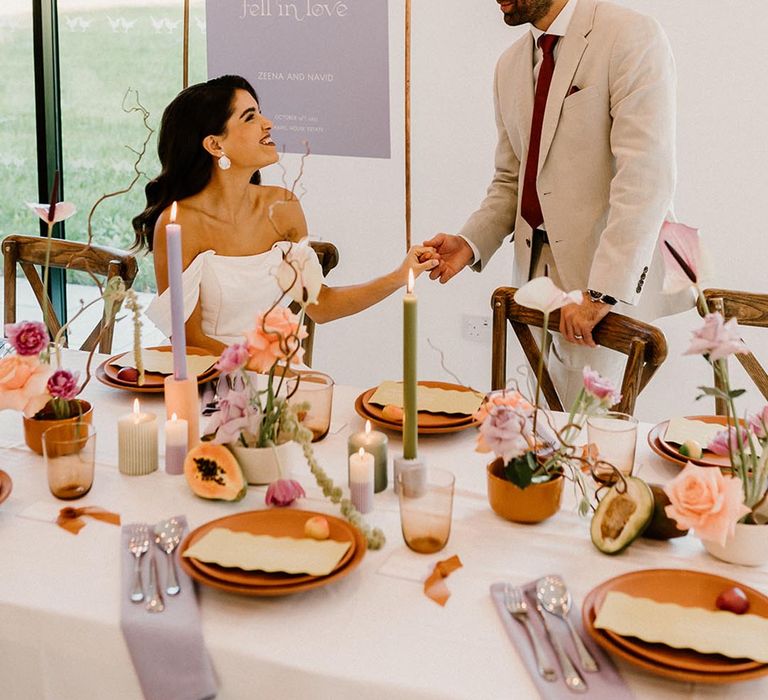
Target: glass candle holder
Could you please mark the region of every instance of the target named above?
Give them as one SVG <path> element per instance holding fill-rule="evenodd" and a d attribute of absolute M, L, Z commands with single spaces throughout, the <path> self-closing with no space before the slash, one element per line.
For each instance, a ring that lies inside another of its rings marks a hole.
<path fill-rule="evenodd" d="M 447 470 L 428 467 L 415 467 L 400 471 L 397 475 L 401 525 L 403 537 L 408 547 L 417 553 L 432 553 L 442 550 L 448 542 L 451 526 L 455 476 Z"/>
<path fill-rule="evenodd" d="M 312 442 L 320 441 L 328 434 L 331 420 L 333 391 L 334 381 L 329 375 L 315 371 L 299 372 L 294 376 L 288 378 L 286 382 L 289 404 L 293 406 L 307 402 L 308 409 L 299 413 L 298 418 L 304 426 L 312 431 L 313 436 Z"/>
<path fill-rule="evenodd" d="M 96 435 L 94 427 L 86 422 L 73 422 L 51 427 L 43 433 L 42 442 L 49 489 L 55 497 L 64 500 L 74 500 L 87 494 L 92 487 L 94 475 Z"/>
<path fill-rule="evenodd" d="M 588 417 L 587 422 L 588 442 L 596 447 L 598 460 L 605 462 L 619 470 L 624 476 L 630 476 L 633 470 L 636 449 L 638 420 L 631 415 L 613 411 L 602 414 Z M 606 465 L 599 465 L 595 470 L 597 476 L 610 481 L 612 470 Z"/>

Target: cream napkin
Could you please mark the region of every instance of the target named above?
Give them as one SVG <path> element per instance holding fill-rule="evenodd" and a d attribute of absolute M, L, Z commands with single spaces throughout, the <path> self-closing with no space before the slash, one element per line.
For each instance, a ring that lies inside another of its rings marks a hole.
<path fill-rule="evenodd" d="M 474 391 L 465 391 L 444 389 L 419 385 L 417 389 L 417 405 L 419 411 L 453 414 L 472 415 L 478 410 L 484 398 L 482 394 Z M 401 382 L 385 381 L 380 384 L 369 400 L 370 403 L 383 406 L 392 405 L 403 407 L 403 386 Z"/>
<path fill-rule="evenodd" d="M 153 350 L 142 350 L 141 355 L 145 371 L 168 375 L 174 372 L 172 352 Z M 218 361 L 218 357 L 211 355 L 187 355 L 187 370 L 190 375 L 195 376 L 202 374 Z M 136 360 L 133 352 L 129 352 L 114 360 L 110 364 L 121 367 L 136 367 Z"/>
<path fill-rule="evenodd" d="M 607 593 L 594 624 L 596 628 L 607 629 L 620 635 L 637 637 L 647 642 L 659 642 L 675 648 L 689 648 L 702 653 L 718 653 L 733 658 L 748 658 L 763 663 L 768 663 L 768 618 L 750 614 L 738 615 L 725 611 L 714 611 L 668 603 L 660 603 L 650 599 L 633 597 L 621 592 L 613 591 Z"/>
<path fill-rule="evenodd" d="M 247 571 L 258 570 L 269 572 L 283 572 L 291 574 L 305 573 L 316 576 L 323 576 L 332 572 L 349 548 L 352 543 L 332 540 L 317 540 L 309 538 L 298 539 L 289 537 L 275 537 L 267 535 L 255 535 L 245 532 L 235 532 L 225 528 L 214 528 L 185 550 L 183 556 L 227 567 L 237 567 Z"/>
<path fill-rule="evenodd" d="M 669 420 L 664 439 L 668 442 L 682 444 L 689 440 L 695 440 L 704 448 L 715 436 L 719 432 L 724 429 L 724 425 L 693 420 L 681 417 L 677 417 Z"/>

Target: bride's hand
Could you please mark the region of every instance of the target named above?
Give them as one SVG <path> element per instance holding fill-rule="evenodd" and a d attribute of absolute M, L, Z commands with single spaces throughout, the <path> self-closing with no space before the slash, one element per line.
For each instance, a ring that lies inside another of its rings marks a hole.
<path fill-rule="evenodd" d="M 431 270 L 438 266 L 439 262 L 439 257 L 435 249 L 431 247 L 420 245 L 410 247 L 402 264 L 398 269 L 399 277 L 401 275 L 404 286 L 407 282 L 409 269 L 413 269 L 414 278 L 417 278 L 422 272 Z"/>

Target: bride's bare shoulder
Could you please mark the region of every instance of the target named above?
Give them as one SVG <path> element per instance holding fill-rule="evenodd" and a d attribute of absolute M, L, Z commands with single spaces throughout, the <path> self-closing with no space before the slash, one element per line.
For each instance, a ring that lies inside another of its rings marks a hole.
<path fill-rule="evenodd" d="M 261 186 L 260 194 L 268 209 L 268 213 L 281 236 L 289 240 L 299 240 L 307 235 L 307 225 L 299 199 L 296 195 L 283 187 L 273 186 Z"/>

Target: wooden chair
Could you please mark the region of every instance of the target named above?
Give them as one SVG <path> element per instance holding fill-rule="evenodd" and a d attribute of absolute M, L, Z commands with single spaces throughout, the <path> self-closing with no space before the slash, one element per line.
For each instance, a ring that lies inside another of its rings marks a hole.
<path fill-rule="evenodd" d="M 311 246 L 317 255 L 323 271 L 323 277 L 327 277 L 328 273 L 337 266 L 339 259 L 339 254 L 337 249 L 333 243 L 322 241 L 310 241 Z M 311 366 L 313 353 L 315 322 L 307 316 L 304 321 L 305 326 L 308 334 L 303 342 L 304 354 L 304 362 L 307 366 Z M 291 310 L 297 314 L 299 310 L 298 304 L 294 302 L 291 306 Z"/>
<path fill-rule="evenodd" d="M 667 356 L 667 346 L 664 334 L 656 327 L 622 315 L 611 312 L 594 329 L 593 338 L 602 346 L 627 355 L 627 362 L 621 387 L 622 400 L 613 408 L 618 411 L 633 414 L 637 397 Z M 529 326 L 541 328 L 543 324 L 543 313 L 521 306 L 514 301 L 515 288 L 503 287 L 494 291 L 491 302 L 493 313 L 492 367 L 492 389 L 502 389 L 506 383 L 507 323 L 510 323 L 532 368 L 537 368 L 541 354 Z M 565 410 L 546 367 L 542 379 L 542 392 L 551 410 L 559 411 Z M 549 330 L 558 331 L 561 314 L 557 311 L 550 314 L 548 326 Z"/>
<path fill-rule="evenodd" d="M 758 327 L 768 327 L 768 295 L 721 289 L 705 289 L 704 294 L 709 308 L 713 311 L 719 311 L 725 319 L 736 318 L 739 325 Z M 750 352 L 746 354 L 736 354 L 737 358 L 764 397 L 768 400 L 768 375 L 753 354 Z M 726 415 L 726 404 L 723 399 L 716 397 L 715 402 L 716 415 Z M 722 389 L 721 382 L 715 372 L 715 386 Z"/>
<path fill-rule="evenodd" d="M 52 337 L 61 329 L 61 322 L 56 315 L 47 291 L 43 289 L 43 280 L 34 265 L 44 266 L 48 244 L 47 239 L 39 236 L 9 235 L 1 242 L 4 258 L 4 324 L 16 323 L 16 293 L 17 263 L 21 266 L 43 312 L 44 321 Z M 97 276 L 104 277 L 105 281 L 117 276 L 122 278 L 127 289 L 131 287 L 138 272 L 138 267 L 135 256 L 119 249 L 53 238 L 51 242 L 49 267 L 81 271 Z M 115 304 L 109 318 L 102 317 L 86 339 L 80 350 L 91 351 L 97 346 L 101 353 L 111 353 L 115 317 L 120 307 Z M 65 337 L 64 346 L 68 345 Z"/>

